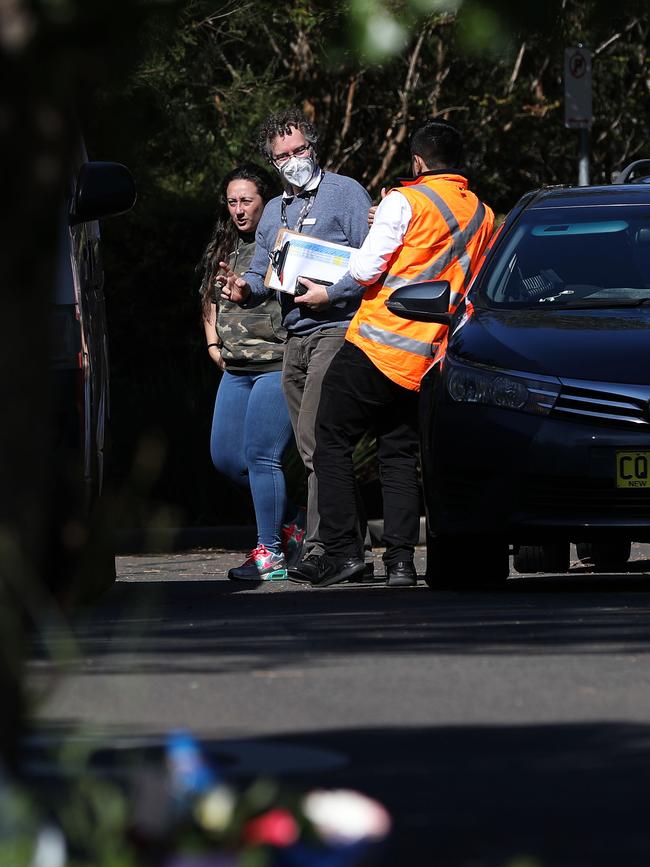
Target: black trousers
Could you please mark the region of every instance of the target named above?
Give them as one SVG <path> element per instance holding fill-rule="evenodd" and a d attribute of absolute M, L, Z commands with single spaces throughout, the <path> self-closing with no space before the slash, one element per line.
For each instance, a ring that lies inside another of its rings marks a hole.
<path fill-rule="evenodd" d="M 313 459 L 318 482 L 318 507 L 321 524 L 321 537 L 326 553 L 333 557 L 364 557 L 358 539 L 356 489 L 352 457 L 355 444 L 368 429 L 377 437 L 379 470 L 384 509 L 384 561 L 388 565 L 411 559 L 418 540 L 420 503 L 418 468 L 419 443 L 417 426 L 418 394 L 398 385 L 382 374 L 359 348 L 347 341 L 333 359 L 324 378 L 316 423 L 316 446 Z"/>

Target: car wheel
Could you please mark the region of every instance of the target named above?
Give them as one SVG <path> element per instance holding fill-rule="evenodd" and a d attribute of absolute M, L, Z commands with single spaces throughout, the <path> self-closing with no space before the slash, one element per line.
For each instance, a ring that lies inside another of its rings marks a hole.
<path fill-rule="evenodd" d="M 578 556 L 582 561 L 592 561 L 597 571 L 606 571 L 621 568 L 628 562 L 631 552 L 631 542 L 624 540 L 606 543 L 577 543 L 576 548 Z"/>
<path fill-rule="evenodd" d="M 547 573 L 568 572 L 570 564 L 570 542 L 559 542 L 534 546 L 522 545 L 514 556 L 513 565 L 517 572 L 523 573 L 543 572 Z"/>
<path fill-rule="evenodd" d="M 427 534 L 427 566 L 424 580 L 431 590 L 474 590 L 497 589 L 504 586 L 509 574 L 508 547 L 507 543 L 484 536 L 475 535 L 462 537 Z"/>

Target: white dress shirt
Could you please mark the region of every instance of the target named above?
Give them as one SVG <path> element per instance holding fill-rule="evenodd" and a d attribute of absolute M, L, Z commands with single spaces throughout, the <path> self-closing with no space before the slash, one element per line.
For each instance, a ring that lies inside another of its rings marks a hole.
<path fill-rule="evenodd" d="M 403 239 L 412 217 L 412 208 L 406 197 L 396 190 L 392 190 L 381 202 L 377 208 L 372 226 L 360 249 L 353 251 L 350 261 L 349 272 L 354 279 L 365 284 L 373 283 L 386 271 L 395 251 L 401 247 Z"/>

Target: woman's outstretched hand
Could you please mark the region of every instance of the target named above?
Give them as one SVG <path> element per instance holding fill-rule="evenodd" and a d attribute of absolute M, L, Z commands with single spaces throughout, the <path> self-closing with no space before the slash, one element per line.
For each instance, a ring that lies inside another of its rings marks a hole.
<path fill-rule="evenodd" d="M 223 273 L 214 278 L 215 284 L 220 290 L 220 298 L 239 304 L 244 303 L 248 298 L 251 292 L 249 284 L 242 277 L 232 270 L 226 262 L 220 262 L 220 267 Z"/>

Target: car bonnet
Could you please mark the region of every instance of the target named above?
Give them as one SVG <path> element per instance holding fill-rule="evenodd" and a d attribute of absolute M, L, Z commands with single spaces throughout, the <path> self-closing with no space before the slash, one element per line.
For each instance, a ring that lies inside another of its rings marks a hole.
<path fill-rule="evenodd" d="M 463 360 L 505 369 L 561 377 L 647 385 L 650 366 L 650 306 L 639 308 L 560 310 L 498 310 L 475 307 L 471 317 L 450 336 L 448 352 Z"/>

